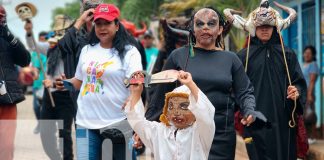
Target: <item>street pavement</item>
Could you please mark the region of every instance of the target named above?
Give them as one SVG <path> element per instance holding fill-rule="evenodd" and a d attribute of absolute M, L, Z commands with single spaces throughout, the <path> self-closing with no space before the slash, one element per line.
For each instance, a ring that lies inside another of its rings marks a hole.
<path fill-rule="evenodd" d="M 37 125 L 33 111 L 32 99 L 32 95 L 26 95 L 26 100 L 18 104 L 18 113 L 17 128 L 15 140 L 15 147 L 14 160 L 49 160 L 42 147 L 40 136 L 39 134 L 34 134 L 33 131 L 36 125 Z M 236 152 L 236 160 L 247 160 L 245 151 L 242 146 L 239 146 Z M 144 154 L 137 158 L 143 160 L 153 160 L 153 159 L 149 150 L 147 150 Z M 75 142 L 75 133 L 73 130 L 72 135 L 74 142 Z M 74 153 L 75 151 L 75 143 L 74 144 Z"/>
<path fill-rule="evenodd" d="M 26 95 L 26 100 L 18 104 L 18 114 L 17 127 L 15 141 L 15 150 L 14 159 L 17 160 L 49 160 L 42 147 L 41 141 L 40 138 L 40 134 L 34 134 L 33 131 L 37 124 L 33 110 L 32 100 L 33 100 L 31 95 Z"/>

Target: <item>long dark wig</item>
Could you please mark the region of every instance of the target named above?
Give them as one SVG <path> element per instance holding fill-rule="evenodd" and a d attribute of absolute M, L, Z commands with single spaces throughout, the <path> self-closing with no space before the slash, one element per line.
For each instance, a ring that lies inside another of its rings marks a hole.
<path fill-rule="evenodd" d="M 212 7 L 206 7 L 204 8 L 210 9 L 216 12 L 219 18 L 219 26 L 222 27 L 223 27 L 223 31 L 221 35 L 217 37 L 215 44 L 215 46 L 221 48 L 225 49 L 225 46 L 223 37 L 225 37 L 230 30 L 231 26 L 231 24 L 227 22 L 220 12 L 216 9 Z M 194 17 L 195 15 L 198 11 L 191 16 L 190 21 L 188 28 L 189 32 L 189 45 L 193 45 L 196 44 L 196 39 L 194 35 Z"/>
<path fill-rule="evenodd" d="M 117 26 L 118 23 L 119 27 L 119 28 L 114 38 L 113 37 L 112 45 L 118 52 L 119 55 L 122 61 L 124 57 L 126 49 L 125 46 L 128 45 L 136 46 L 136 41 L 125 29 L 118 19 L 115 19 L 114 22 Z M 100 42 L 100 41 L 96 35 L 95 30 L 95 26 L 94 26 L 91 31 L 89 37 L 89 43 L 92 47 L 93 46 Z"/>

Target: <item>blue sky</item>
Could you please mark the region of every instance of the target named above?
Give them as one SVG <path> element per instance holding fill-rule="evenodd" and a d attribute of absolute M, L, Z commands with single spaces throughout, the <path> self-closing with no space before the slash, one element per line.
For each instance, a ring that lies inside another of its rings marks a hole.
<path fill-rule="evenodd" d="M 52 22 L 52 18 L 51 20 L 53 10 L 58 7 L 62 7 L 67 3 L 73 2 L 79 0 L 0 0 L 1 1 L 5 3 L 3 5 L 6 10 L 7 14 L 7 19 L 9 28 L 13 33 L 16 36 L 25 44 L 25 37 L 24 22 L 21 21 L 15 11 L 15 7 L 19 4 L 23 2 L 29 2 L 35 5 L 38 10 L 38 12 L 36 16 L 32 19 L 33 25 L 33 29 L 34 35 L 36 35 L 37 36 L 40 31 L 51 31 L 50 26 Z"/>

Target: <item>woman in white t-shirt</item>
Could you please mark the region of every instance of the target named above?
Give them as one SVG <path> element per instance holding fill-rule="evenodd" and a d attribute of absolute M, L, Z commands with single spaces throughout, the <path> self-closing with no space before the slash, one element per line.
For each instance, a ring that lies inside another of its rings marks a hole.
<path fill-rule="evenodd" d="M 118 8 L 111 4 L 100 4 L 94 11 L 93 16 L 95 25 L 93 30 L 90 34 L 90 44 L 86 46 L 82 49 L 74 78 L 70 79 L 75 89 L 79 89 L 80 91 L 77 102 L 78 108 L 76 117 L 77 131 L 76 129 L 77 145 L 77 160 L 107 159 L 111 156 L 115 159 L 121 160 L 124 159 L 130 159 L 131 151 L 125 149 L 128 139 L 126 135 L 131 136 L 132 131 L 126 120 L 126 116 L 122 110 L 122 105 L 130 94 L 129 90 L 125 87 L 123 81 L 131 75 L 134 71 L 142 70 L 141 57 L 139 51 L 131 44 L 134 44 L 133 38 L 127 34 L 124 28 L 120 23 L 118 19 L 120 13 Z M 63 82 L 59 80 L 56 82 L 57 88 L 64 88 Z"/>

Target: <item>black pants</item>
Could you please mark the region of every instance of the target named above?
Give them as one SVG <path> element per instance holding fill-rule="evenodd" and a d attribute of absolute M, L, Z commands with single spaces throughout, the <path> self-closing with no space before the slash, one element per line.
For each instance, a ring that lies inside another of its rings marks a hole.
<path fill-rule="evenodd" d="M 131 148 L 127 145 L 130 143 L 129 141 L 133 134 L 133 131 L 129 124 L 127 120 L 126 119 L 122 121 L 111 125 L 110 126 L 103 129 L 101 129 L 101 135 L 103 139 L 110 139 L 113 147 L 112 153 L 109 153 L 109 152 L 108 146 L 103 145 L 104 150 L 108 151 L 108 152 L 102 152 L 101 156 L 105 156 L 100 159 L 105 159 L 111 156 L 112 154 L 112 160 L 131 160 L 132 154 L 132 146 Z"/>
<path fill-rule="evenodd" d="M 73 160 L 73 155 L 71 130 L 74 116 L 76 112 L 74 104 L 68 91 L 59 91 L 51 92 L 55 103 L 55 107 L 52 107 L 50 99 L 47 91 L 45 90 L 43 101 L 43 105 L 42 107 L 41 114 L 40 133 L 43 147 L 45 152 L 51 160 L 61 159 L 68 160 Z M 59 132 L 59 147 L 57 143 L 57 138 L 56 134 L 58 130 Z M 63 147 L 63 154 L 60 152 Z"/>

